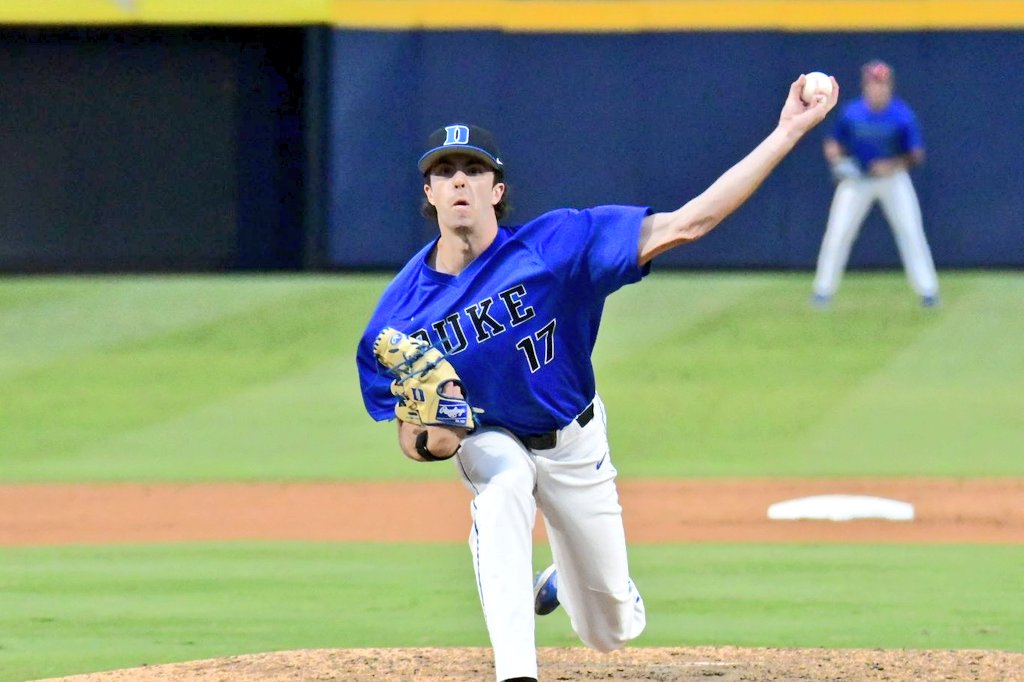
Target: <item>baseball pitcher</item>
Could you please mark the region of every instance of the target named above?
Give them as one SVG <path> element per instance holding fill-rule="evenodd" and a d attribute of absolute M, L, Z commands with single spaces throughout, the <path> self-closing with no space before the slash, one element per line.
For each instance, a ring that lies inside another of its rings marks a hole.
<path fill-rule="evenodd" d="M 437 221 L 439 236 L 416 253 L 386 288 L 358 346 L 357 362 L 366 409 L 375 420 L 397 419 L 398 446 L 409 459 L 426 462 L 449 459 L 472 496 L 469 542 L 480 600 L 493 650 L 497 680 L 537 680 L 534 618 L 562 605 L 582 642 L 602 652 L 617 649 L 639 635 L 647 623 L 644 602 L 629 573 L 625 535 L 606 429 L 606 412 L 598 393 L 591 359 L 607 295 L 645 277 L 655 255 L 705 235 L 744 202 L 809 129 L 820 122 L 835 105 L 839 88 L 807 105 L 800 100 L 803 75 L 790 88 L 778 125 L 764 141 L 699 195 L 672 212 L 656 213 L 646 207 L 618 206 L 555 210 L 516 227 L 499 225 L 507 208 L 506 164 L 490 131 L 458 122 L 434 131 L 417 165 L 423 177 L 424 213 Z M 538 510 L 542 513 L 555 563 L 533 578 L 532 532 Z"/>

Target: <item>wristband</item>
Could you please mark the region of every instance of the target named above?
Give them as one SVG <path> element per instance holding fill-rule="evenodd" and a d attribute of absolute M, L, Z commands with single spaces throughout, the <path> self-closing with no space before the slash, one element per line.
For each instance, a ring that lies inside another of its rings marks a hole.
<path fill-rule="evenodd" d="M 461 448 L 461 443 L 449 457 L 439 457 L 435 455 L 428 449 L 427 444 L 428 435 L 425 429 L 417 435 L 415 442 L 415 447 L 418 454 L 426 461 L 443 461 L 455 456 Z"/>

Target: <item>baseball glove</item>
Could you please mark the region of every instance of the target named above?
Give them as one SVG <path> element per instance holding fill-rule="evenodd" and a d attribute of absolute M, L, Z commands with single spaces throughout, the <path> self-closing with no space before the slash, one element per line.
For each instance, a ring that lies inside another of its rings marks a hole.
<path fill-rule="evenodd" d="M 382 330 L 375 339 L 373 348 L 375 356 L 393 378 L 390 391 L 399 399 L 395 409 L 396 416 L 403 421 L 426 426 L 451 426 L 471 430 L 476 428 L 474 413 L 483 411 L 469 406 L 466 390 L 453 366 L 437 348 L 420 339 L 388 327 Z"/>
<path fill-rule="evenodd" d="M 845 156 L 840 158 L 830 166 L 830 170 L 833 181 L 837 184 L 844 180 L 854 178 L 858 178 L 862 176 L 862 172 L 856 160 L 851 157 Z"/>

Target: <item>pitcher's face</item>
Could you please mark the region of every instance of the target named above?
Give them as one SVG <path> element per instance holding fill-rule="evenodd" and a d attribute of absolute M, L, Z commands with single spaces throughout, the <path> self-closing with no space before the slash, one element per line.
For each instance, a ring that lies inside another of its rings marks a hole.
<path fill-rule="evenodd" d="M 504 183 L 495 183 L 495 173 L 489 166 L 475 158 L 460 154 L 452 154 L 437 161 L 428 171 L 429 183 L 424 185 L 424 191 L 428 201 L 437 211 L 439 225 L 445 227 L 469 227 L 495 220 L 494 207 L 502 198 L 505 187 Z"/>

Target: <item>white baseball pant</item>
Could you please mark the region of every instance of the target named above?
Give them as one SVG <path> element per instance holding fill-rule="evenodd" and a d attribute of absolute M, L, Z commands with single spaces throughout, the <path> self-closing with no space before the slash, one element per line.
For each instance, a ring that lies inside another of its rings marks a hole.
<path fill-rule="evenodd" d="M 604 406 L 595 396 L 595 417 L 583 428 L 574 421 L 559 431 L 554 449 L 530 450 L 504 429 L 485 428 L 466 438 L 455 461 L 465 484 L 474 495 L 471 505 L 473 523 L 469 540 L 481 603 L 494 654 L 496 678 L 537 677 L 537 666 L 533 601 L 532 533 L 538 507 L 543 515 L 554 562 L 558 571 L 558 597 L 576 633 L 586 645 L 605 652 L 620 648 L 641 633 L 646 623 L 644 603 L 629 576 L 625 535 L 615 480 L 617 472 L 610 458 Z"/>
<path fill-rule="evenodd" d="M 837 292 L 854 241 L 869 210 L 875 201 L 879 202 L 891 228 L 910 285 L 918 295 L 924 297 L 938 295 L 938 284 L 936 271 L 924 232 L 919 202 L 909 175 L 904 169 L 882 177 L 866 176 L 842 180 L 837 187 L 831 206 L 826 230 L 819 254 L 813 292 L 816 296 L 831 297 Z"/>

